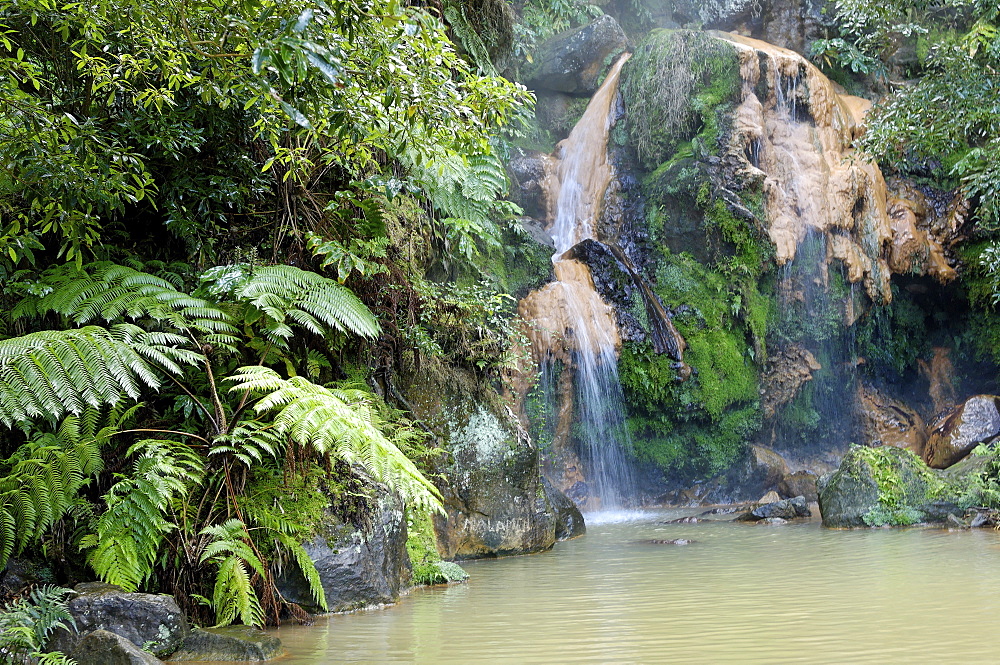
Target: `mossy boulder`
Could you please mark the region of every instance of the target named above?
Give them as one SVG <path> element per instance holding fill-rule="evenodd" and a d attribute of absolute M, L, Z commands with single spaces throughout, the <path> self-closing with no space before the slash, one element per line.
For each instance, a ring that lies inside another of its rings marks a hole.
<path fill-rule="evenodd" d="M 550 548 L 556 540 L 556 515 L 541 480 L 538 449 L 501 397 L 466 371 L 427 361 L 400 386 L 411 410 L 436 436 L 449 461 L 441 467 L 438 484 L 444 497 L 446 516 L 435 516 L 439 552 L 446 559 L 466 559 L 532 553 Z"/>
<path fill-rule="evenodd" d="M 892 525 L 899 526 L 946 518 L 949 507 L 940 501 L 946 493 L 946 485 L 911 451 L 890 446 L 876 447 L 852 447 L 844 458 L 838 470 L 819 479 L 818 486 L 818 499 L 824 527 L 849 528 Z"/>
<path fill-rule="evenodd" d="M 612 56 L 624 50 L 628 43 L 627 36 L 614 18 L 605 15 L 586 25 L 554 36 L 539 47 L 534 57 L 535 64 L 528 73 L 526 82 L 529 87 L 574 94 L 589 95 L 596 90 Z"/>
<path fill-rule="evenodd" d="M 67 602 L 67 608 L 74 620 L 77 633 L 61 629 L 56 631 L 48 644 L 49 648 L 67 653 L 74 650 L 86 634 L 96 631 L 105 631 L 116 634 L 138 647 L 147 649 L 154 655 L 168 655 L 178 648 L 188 633 L 188 624 L 185 616 L 172 596 L 142 593 L 127 593 L 117 586 L 100 582 L 79 584 L 74 589 L 78 594 Z M 99 640 L 101 644 L 109 648 L 107 640 Z"/>

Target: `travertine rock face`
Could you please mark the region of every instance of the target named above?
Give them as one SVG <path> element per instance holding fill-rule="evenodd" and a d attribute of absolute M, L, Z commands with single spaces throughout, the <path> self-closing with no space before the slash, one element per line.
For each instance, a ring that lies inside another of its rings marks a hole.
<path fill-rule="evenodd" d="M 827 261 L 838 258 L 844 265 L 848 282 L 862 283 L 873 302 L 882 303 L 891 301 L 889 278 L 893 272 L 930 275 L 945 283 L 955 278 L 955 272 L 946 260 L 940 236 L 931 231 L 925 204 L 909 189 L 900 187 L 893 198 L 877 165 L 861 158 L 851 147 L 862 131 L 863 118 L 871 104 L 865 100 L 842 94 L 817 68 L 795 52 L 739 35 L 718 33 L 736 48 L 741 62 L 742 100 L 735 112 L 728 157 L 742 164 L 741 178 L 762 188 L 767 216 L 766 223 L 779 266 L 792 262 L 802 241 L 812 232 L 826 236 Z"/>
<path fill-rule="evenodd" d="M 858 389 L 858 400 L 864 428 L 866 445 L 886 445 L 909 449 L 919 456 L 923 455 L 927 437 L 927 429 L 923 419 L 916 411 L 901 401 L 894 399 L 871 387 L 861 385 Z"/>
<path fill-rule="evenodd" d="M 776 351 L 769 359 L 762 381 L 762 407 L 765 417 L 772 418 L 780 407 L 792 401 L 805 383 L 812 380 L 812 373 L 823 368 L 809 350 L 799 345 L 792 345 Z"/>

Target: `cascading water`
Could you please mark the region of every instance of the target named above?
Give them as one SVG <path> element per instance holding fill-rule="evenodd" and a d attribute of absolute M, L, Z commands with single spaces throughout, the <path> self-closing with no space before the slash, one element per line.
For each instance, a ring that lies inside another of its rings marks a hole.
<path fill-rule="evenodd" d="M 616 510 L 635 494 L 635 477 L 629 461 L 630 440 L 625 427 L 623 396 L 617 373 L 617 356 L 620 340 L 612 309 L 598 296 L 588 266 L 572 257 L 574 247 L 584 240 L 596 240 L 596 223 L 612 174 L 607 158 L 607 143 L 619 73 L 628 57 L 627 53 L 614 65 L 568 138 L 560 144 L 556 155 L 558 162 L 550 176 L 551 228 L 555 251 L 552 259 L 556 281 L 528 295 L 519 306 L 522 316 L 532 324 L 529 332 L 536 361 L 541 365 L 543 379 L 554 375 L 556 362 L 572 368 L 572 399 L 560 406 L 556 430 L 580 443 L 580 464 L 586 472 L 577 469 L 561 483 L 585 509 Z"/>

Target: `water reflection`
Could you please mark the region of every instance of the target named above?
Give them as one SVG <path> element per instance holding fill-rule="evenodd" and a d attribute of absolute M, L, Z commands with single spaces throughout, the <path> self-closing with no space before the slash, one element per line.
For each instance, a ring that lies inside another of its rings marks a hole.
<path fill-rule="evenodd" d="M 313 627 L 284 627 L 277 632 L 290 652 L 282 664 L 357 663 L 719 663 L 781 663 L 994 662 L 1000 659 L 1000 646 L 989 639 L 996 624 L 1000 570 L 1000 542 L 993 531 L 950 533 L 932 530 L 825 531 L 815 523 L 769 527 L 724 523 L 662 524 L 682 513 L 657 513 L 640 520 L 589 525 L 589 535 L 544 554 L 467 564 L 473 579 L 465 585 L 415 591 L 393 607 L 322 619 Z M 641 541 L 679 539 L 696 541 L 688 546 L 656 545 Z"/>

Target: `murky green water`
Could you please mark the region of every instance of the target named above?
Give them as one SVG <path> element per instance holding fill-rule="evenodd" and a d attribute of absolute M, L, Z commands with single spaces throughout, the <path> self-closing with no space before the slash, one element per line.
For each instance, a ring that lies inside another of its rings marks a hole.
<path fill-rule="evenodd" d="M 661 511 L 630 523 L 590 525 L 588 535 L 539 555 L 470 563 L 466 567 L 473 577 L 468 584 L 414 591 L 392 607 L 324 618 L 311 627 L 286 626 L 277 631 L 289 652 L 282 665 L 349 663 L 1000 663 L 1000 535 L 992 531 L 952 532 L 925 529 L 845 531 L 822 530 L 817 521 L 798 525 L 756 526 L 722 522 L 673 525 L 657 523 L 685 513 Z M 688 546 L 651 545 L 637 540 L 687 538 L 698 541 Z"/>

